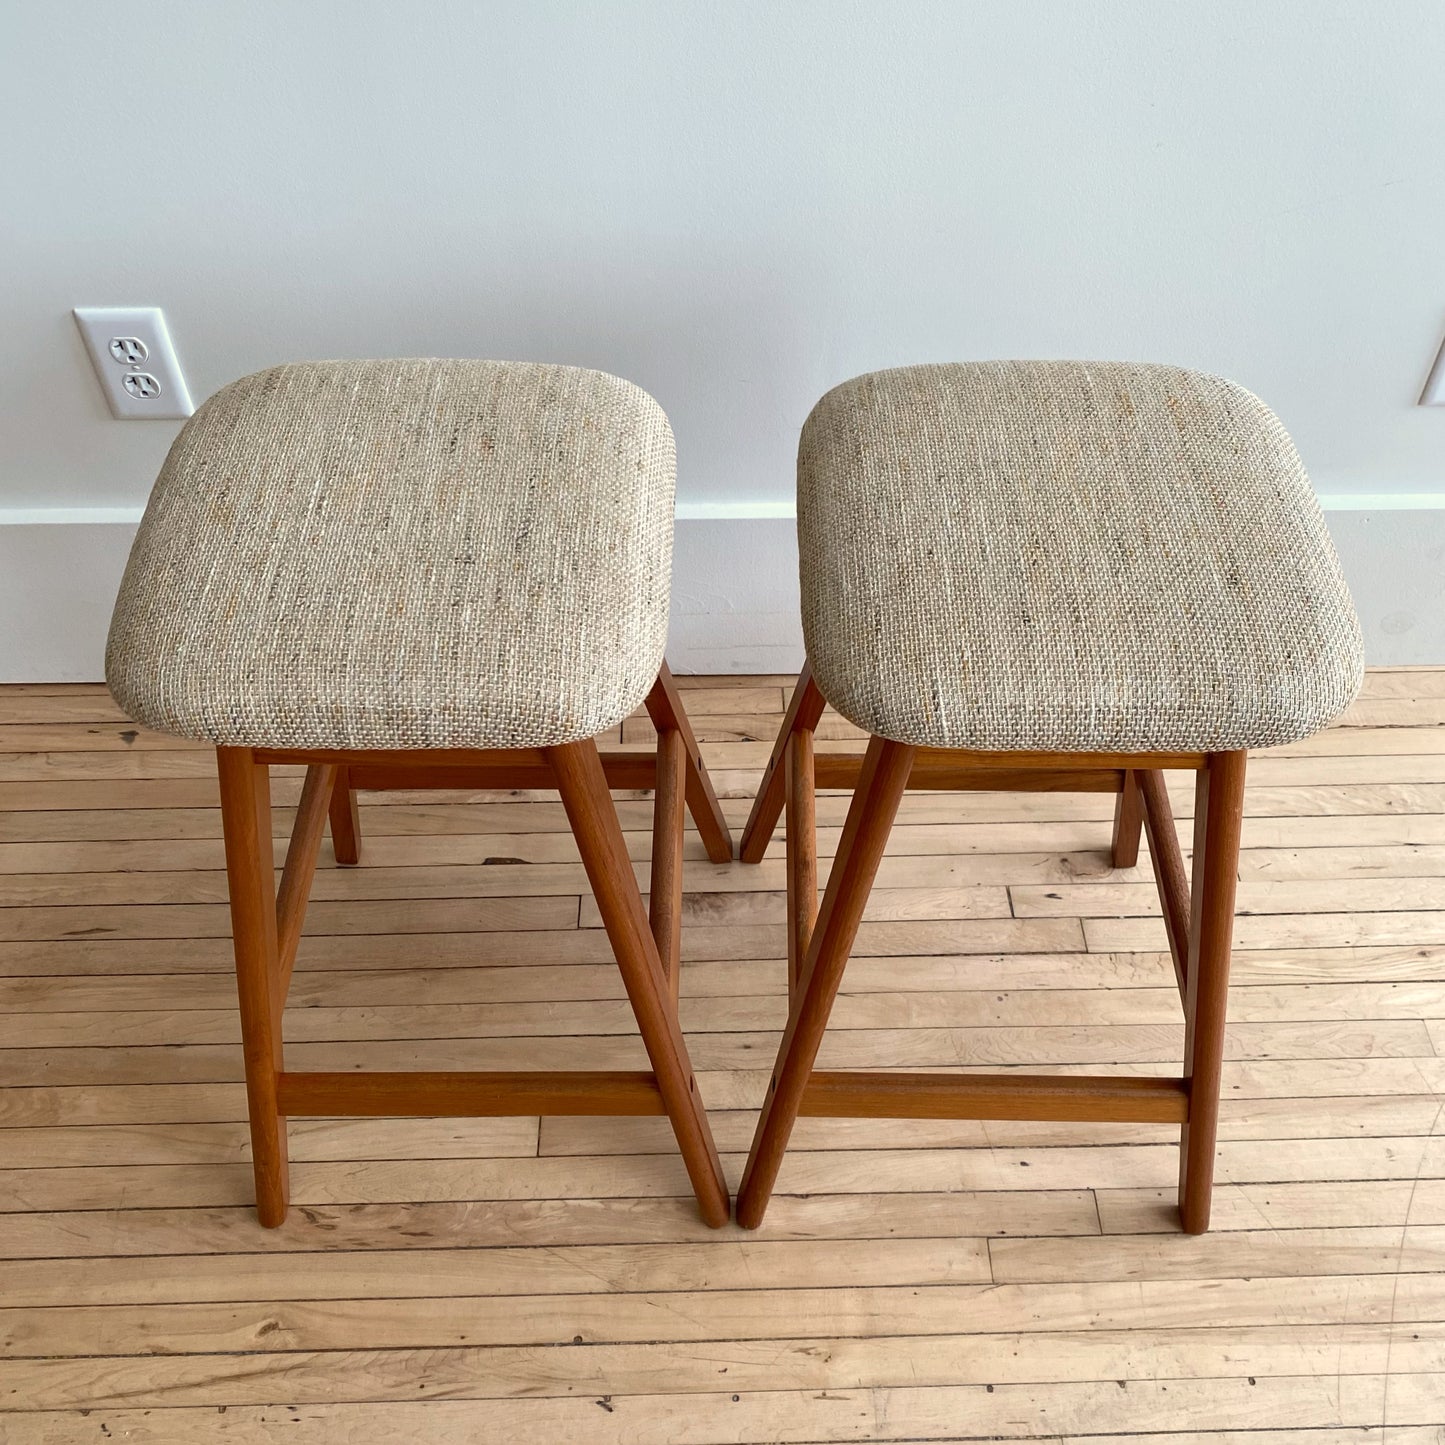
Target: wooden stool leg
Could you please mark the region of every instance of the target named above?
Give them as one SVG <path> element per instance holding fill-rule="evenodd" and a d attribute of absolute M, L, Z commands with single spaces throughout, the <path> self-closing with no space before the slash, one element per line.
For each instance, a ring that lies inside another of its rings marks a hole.
<path fill-rule="evenodd" d="M 547 754 L 647 1051 L 705 1222 L 714 1228 L 725 1224 L 729 1215 L 729 1198 L 720 1163 L 653 938 L 595 743 L 590 740 L 546 749 Z"/>
<path fill-rule="evenodd" d="M 1179 1195 L 1182 1226 L 1188 1233 L 1203 1233 L 1209 1224 L 1224 1049 L 1228 982 L 1237 870 L 1243 812 L 1246 752 L 1213 753 L 1197 778 L 1194 835 L 1194 858 L 1185 1006 L 1186 1030 L 1184 1073 L 1189 1089 L 1189 1120 L 1182 1126 Z"/>
<path fill-rule="evenodd" d="M 255 762 L 250 749 L 222 748 L 217 749 L 221 804 L 243 1043 L 243 1051 L 258 1214 L 262 1226 L 275 1227 L 285 1220 L 288 1204 L 288 1172 L 286 1124 L 278 1109 L 277 1078 L 282 1069 L 280 968 L 278 962 L 277 913 L 268 768 Z"/>
<path fill-rule="evenodd" d="M 732 838 L 670 670 L 665 662 L 661 666 L 657 680 L 645 701 L 649 716 L 660 736 L 665 731 L 674 730 L 681 736 L 686 752 L 686 795 L 687 805 L 710 859 L 715 863 L 730 862 L 734 855 Z"/>
<path fill-rule="evenodd" d="M 800 987 L 794 998 L 738 1197 L 737 1219 L 746 1229 L 761 1224 L 809 1080 L 826 1025 L 913 762 L 914 747 L 874 737 L 871 741 L 853 797 L 818 919 L 811 938 Z"/>
<path fill-rule="evenodd" d="M 660 731 L 657 739 L 656 780 L 649 900 L 649 920 L 674 1005 L 678 1000 L 680 989 L 680 942 L 683 883 L 682 850 L 685 819 L 687 748 L 680 731 L 670 728 Z"/>
<path fill-rule="evenodd" d="M 1117 869 L 1133 867 L 1137 864 L 1143 823 L 1143 808 L 1137 774 L 1131 770 L 1124 773 L 1124 785 L 1116 800 L 1112 842 L 1112 866 Z"/>
<path fill-rule="evenodd" d="M 796 995 L 818 909 L 817 888 L 816 807 L 814 780 L 814 732 L 810 729 L 799 729 L 790 736 L 785 757 L 786 811 L 785 819 L 789 1001 Z"/>
<path fill-rule="evenodd" d="M 350 785 L 349 769 L 338 766 L 330 802 L 329 813 L 334 852 L 337 863 L 345 867 L 359 863 L 360 826 L 355 794 Z"/>
<path fill-rule="evenodd" d="M 756 864 L 761 862 L 785 802 L 785 761 L 788 742 L 796 731 L 814 731 L 827 704 L 814 682 L 810 663 L 805 662 L 761 781 L 743 835 L 740 852 L 741 861 Z"/>

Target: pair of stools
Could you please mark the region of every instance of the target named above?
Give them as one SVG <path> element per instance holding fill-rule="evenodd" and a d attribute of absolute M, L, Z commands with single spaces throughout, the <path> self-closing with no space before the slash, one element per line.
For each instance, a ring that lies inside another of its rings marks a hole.
<path fill-rule="evenodd" d="M 287 1116 L 668 1115 L 706 1223 L 725 1223 L 730 1199 L 678 1018 L 685 808 L 716 863 L 733 857 L 731 837 L 665 661 L 675 474 L 673 437 L 659 405 L 629 382 L 578 368 L 462 360 L 397 360 L 284 365 L 224 387 L 189 420 L 169 453 L 136 539 L 112 623 L 106 674 L 118 702 L 142 725 L 216 745 L 260 1222 L 277 1226 L 287 1214 Z M 798 1116 L 1097 1120 L 1180 1124 L 1182 1227 L 1207 1228 L 1218 1118 L 1232 921 L 1248 749 L 1300 740 L 1342 712 L 1361 682 L 1360 630 L 1317 504 L 1290 438 L 1267 408 L 1236 384 L 1180 368 L 1116 363 L 1003 362 L 913 367 L 861 376 L 825 395 L 804 425 L 797 469 L 805 666 L 746 827 L 741 858 L 758 863 L 785 810 L 789 1016 L 738 1197 L 738 1222 L 759 1225 Z M 907 788 L 1112 792 L 1114 866 L 1133 866 L 1145 829 L 1185 1021 L 1180 1077 L 817 1071 L 814 1063 L 894 818 Z M 282 1012 L 327 820 L 339 864 L 359 861 L 358 791 L 556 787 L 561 797 L 652 1066 L 650 1071 L 292 1072 L 282 1058 Z M 655 789 L 650 895 L 645 905 L 610 794 L 615 789 Z M 269 768 L 282 763 L 307 769 L 278 889 L 273 858 Z M 819 907 L 814 788 L 852 789 L 852 802 Z M 1176 836 L 1163 775 L 1173 768 L 1196 775 L 1192 883 Z M 866 756 L 815 752 L 813 739 L 826 702 L 870 735 Z M 599 749 L 595 742 L 643 703 L 658 730 L 654 755 Z"/>

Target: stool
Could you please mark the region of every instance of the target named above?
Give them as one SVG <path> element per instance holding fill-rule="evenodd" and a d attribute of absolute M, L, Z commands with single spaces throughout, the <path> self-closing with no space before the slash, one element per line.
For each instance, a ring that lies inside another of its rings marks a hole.
<path fill-rule="evenodd" d="M 786 805 L 790 1014 L 736 1204 L 739 1224 L 759 1226 L 797 1116 L 1138 1121 L 1181 1125 L 1180 1208 L 1185 1231 L 1208 1228 L 1220 1090 L 1233 909 L 1247 749 L 1297 741 L 1325 725 L 1355 697 L 1362 675 L 1360 630 L 1316 500 L 1288 435 L 1258 399 L 1229 381 L 1165 366 L 1060 362 L 1005 362 L 904 368 L 858 377 L 826 395 L 804 425 L 798 458 L 798 503 L 805 665 L 745 830 L 741 858 L 758 863 Z M 1133 866 L 1145 828 L 1185 1020 L 1182 1078 L 819 1072 L 813 1066 L 898 805 L 908 789 L 1098 791 L 1116 794 L 1112 863 Z M 817 903 L 814 786 L 854 790 L 821 908 Z M 1186 769 L 1196 775 L 1192 885 L 1181 855 L 1162 772 Z M 871 735 L 865 757 L 814 754 L 813 735 L 826 702 Z"/>
<path fill-rule="evenodd" d="M 713 861 L 732 858 L 732 842 L 662 653 L 667 629 L 675 452 L 668 420 L 653 398 L 621 379 L 576 368 L 463 360 L 403 360 L 288 364 L 239 380 L 208 400 L 178 435 L 152 494 L 122 582 L 108 645 L 107 678 L 119 705 L 144 726 L 216 744 L 259 1220 L 274 1227 L 287 1215 L 287 1116 L 669 1115 L 705 1222 L 718 1227 L 728 1219 L 728 1193 L 677 1017 L 683 806 L 688 805 Z M 283 1063 L 281 1016 L 328 814 L 338 862 L 358 862 L 357 790 L 556 788 L 560 793 L 653 1069 L 649 1072 L 290 1072 Z M 609 789 L 656 788 L 650 917 L 645 911 Z M 283 763 L 307 768 L 279 889 L 275 889 L 268 769 Z M 655 755 L 599 751 L 595 740 L 645 702 L 659 735 Z"/>

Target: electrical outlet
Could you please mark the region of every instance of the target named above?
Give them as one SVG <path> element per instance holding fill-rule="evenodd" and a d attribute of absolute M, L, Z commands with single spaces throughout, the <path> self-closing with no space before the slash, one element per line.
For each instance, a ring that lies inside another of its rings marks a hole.
<path fill-rule="evenodd" d="M 177 419 L 192 416 L 194 407 L 173 346 L 163 313 L 160 308 L 76 308 L 73 313 L 112 413 L 118 419 Z"/>

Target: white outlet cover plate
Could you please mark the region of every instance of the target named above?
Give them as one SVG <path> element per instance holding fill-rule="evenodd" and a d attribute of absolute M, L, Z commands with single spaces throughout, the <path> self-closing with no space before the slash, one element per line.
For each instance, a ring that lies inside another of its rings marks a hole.
<path fill-rule="evenodd" d="M 118 419 L 181 419 L 193 415 L 194 407 L 161 309 L 153 307 L 77 307 L 73 313 L 112 413 Z"/>

